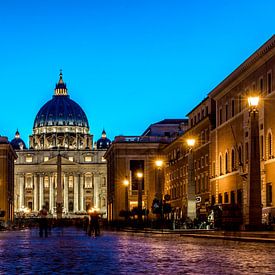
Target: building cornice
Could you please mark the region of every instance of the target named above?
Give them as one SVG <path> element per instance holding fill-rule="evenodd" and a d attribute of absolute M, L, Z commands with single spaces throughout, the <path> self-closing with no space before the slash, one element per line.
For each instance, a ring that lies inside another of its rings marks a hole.
<path fill-rule="evenodd" d="M 263 64 L 273 56 L 275 51 L 275 35 L 273 35 L 270 39 L 255 52 L 238 67 L 217 86 L 207 95 L 211 97 L 212 98 L 214 98 L 219 95 L 219 93 L 223 90 L 227 90 L 224 92 L 226 92 L 234 86 L 236 85 L 236 80 L 240 81 L 243 79 L 253 71 L 257 67 L 261 66 Z"/>

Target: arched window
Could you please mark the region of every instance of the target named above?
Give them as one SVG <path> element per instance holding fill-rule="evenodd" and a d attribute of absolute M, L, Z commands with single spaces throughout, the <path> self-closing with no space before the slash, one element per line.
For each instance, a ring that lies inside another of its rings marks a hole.
<path fill-rule="evenodd" d="M 220 168 L 219 166 L 220 170 L 220 175 L 222 175 L 222 156 L 220 154 L 220 162 L 219 160 L 220 164 L 219 162 L 220 166 L 219 164 Z"/>
<path fill-rule="evenodd" d="M 225 173 L 226 173 L 230 172 L 228 170 L 228 152 L 226 152 L 225 157 Z"/>
<path fill-rule="evenodd" d="M 272 154 L 272 135 L 270 132 L 268 135 L 268 158 L 271 158 Z"/>
<path fill-rule="evenodd" d="M 234 171 L 235 169 L 235 151 L 236 150 L 232 149 L 231 154 L 231 170 Z"/>
<path fill-rule="evenodd" d="M 242 147 L 240 144 L 238 147 L 238 157 L 239 165 L 242 165 L 243 161 L 242 152 Z"/>

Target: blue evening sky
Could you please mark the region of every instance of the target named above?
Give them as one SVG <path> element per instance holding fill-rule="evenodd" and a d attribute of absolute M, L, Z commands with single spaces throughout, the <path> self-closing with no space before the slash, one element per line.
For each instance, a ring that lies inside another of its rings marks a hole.
<path fill-rule="evenodd" d="M 198 1 L 170 0 L 96 0 L 62 0 L 28 1 L 20 0 L 4 1 L 0 2 L 0 89 L 1 99 L 0 134 L 12 139 L 17 128 L 28 145 L 28 137 L 32 132 L 34 118 L 42 105 L 52 98 L 54 88 L 59 76 L 59 69 L 63 69 L 63 76 L 72 99 L 82 106 L 89 120 L 90 131 L 98 140 L 104 127 L 111 140 L 117 135 L 140 135 L 150 124 L 166 118 L 183 118 L 194 107 L 220 82 L 274 34 L 275 21 L 274 16 L 275 0 L 258 1 L 250 0 L 202 0 Z"/>

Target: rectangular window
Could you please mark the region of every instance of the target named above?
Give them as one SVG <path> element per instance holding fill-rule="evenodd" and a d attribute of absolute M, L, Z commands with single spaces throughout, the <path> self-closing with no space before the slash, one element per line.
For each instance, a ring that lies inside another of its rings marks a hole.
<path fill-rule="evenodd" d="M 228 119 L 228 104 L 226 104 L 225 115 L 225 121 L 229 120 Z"/>
<path fill-rule="evenodd" d="M 242 191 L 243 190 L 239 189 L 237 191 L 237 203 L 240 205 L 242 205 Z"/>
<path fill-rule="evenodd" d="M 264 148 L 264 139 L 262 135 L 260 137 L 260 156 L 262 160 L 264 157 L 264 150 L 263 152 Z"/>
<path fill-rule="evenodd" d="M 249 153 L 248 142 L 246 142 L 245 145 L 245 161 L 248 162 Z"/>
<path fill-rule="evenodd" d="M 85 156 L 84 158 L 85 162 L 91 162 L 92 161 L 92 157 L 90 156 Z"/>
<path fill-rule="evenodd" d="M 231 204 L 235 204 L 235 192 L 233 191 L 231 191 L 230 195 L 231 193 Z"/>
<path fill-rule="evenodd" d="M 215 196 L 213 194 L 211 197 L 211 205 L 215 205 Z"/>
<path fill-rule="evenodd" d="M 267 75 L 267 92 L 269 95 L 272 91 L 272 75 L 270 71 Z"/>
<path fill-rule="evenodd" d="M 206 106 L 206 117 L 208 114 L 208 106 Z"/>
<path fill-rule="evenodd" d="M 213 162 L 212 167 L 212 176 L 215 177 L 216 175 L 216 169 L 215 162 Z"/>
<path fill-rule="evenodd" d="M 266 196 L 267 206 L 270 206 L 272 203 L 272 185 L 271 183 L 267 183 L 266 190 Z"/>
<path fill-rule="evenodd" d="M 219 112 L 219 125 L 223 124 L 222 123 L 222 109 L 220 109 Z"/>
<path fill-rule="evenodd" d="M 235 113 L 235 101 L 236 100 L 232 99 L 231 104 L 231 117 L 234 117 Z"/>
<path fill-rule="evenodd" d="M 242 95 L 239 95 L 238 98 L 238 111 L 241 112 L 242 110 Z"/>
<path fill-rule="evenodd" d="M 224 203 L 228 203 L 229 201 L 229 197 L 227 192 L 225 192 L 224 195 Z"/>
<path fill-rule="evenodd" d="M 49 188 L 49 178 L 47 175 L 44 179 L 44 186 L 45 188 Z"/>
<path fill-rule="evenodd" d="M 73 176 L 69 176 L 69 185 L 68 183 L 69 188 L 73 188 Z"/>
<path fill-rule="evenodd" d="M 219 193 L 218 198 L 218 203 L 221 204 L 222 204 L 222 195 L 223 194 Z"/>
<path fill-rule="evenodd" d="M 263 94 L 264 88 L 263 83 L 263 79 L 261 76 L 259 83 L 259 85 L 260 93 Z"/>
<path fill-rule="evenodd" d="M 33 188 L 32 181 L 32 177 L 31 176 L 27 176 L 26 181 L 25 188 L 31 188 L 29 189 Z"/>
<path fill-rule="evenodd" d="M 26 159 L 25 159 L 27 163 L 31 163 L 33 161 L 32 156 L 26 156 Z"/>

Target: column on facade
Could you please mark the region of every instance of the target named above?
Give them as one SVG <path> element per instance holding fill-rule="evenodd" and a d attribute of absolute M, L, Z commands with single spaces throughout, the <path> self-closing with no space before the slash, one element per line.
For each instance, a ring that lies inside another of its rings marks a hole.
<path fill-rule="evenodd" d="M 43 208 L 42 207 L 44 202 L 44 175 L 40 174 L 39 179 L 39 210 Z"/>
<path fill-rule="evenodd" d="M 82 173 L 80 176 L 80 192 L 79 196 L 80 200 L 80 211 L 84 211 L 84 176 Z"/>
<path fill-rule="evenodd" d="M 95 175 L 94 178 L 94 207 L 96 208 L 100 208 L 99 201 L 99 196 L 100 180 L 100 175 Z"/>
<path fill-rule="evenodd" d="M 64 174 L 64 208 L 67 214 L 68 210 L 68 179 L 70 177 L 66 174 Z"/>
<path fill-rule="evenodd" d="M 79 211 L 79 202 L 78 204 L 79 200 L 79 175 L 75 174 L 74 177 L 74 212 Z"/>
<path fill-rule="evenodd" d="M 38 192 L 39 188 L 38 187 L 38 178 L 37 174 L 34 174 L 33 180 L 34 184 L 33 195 L 33 202 L 34 206 L 33 209 L 34 211 L 38 211 L 39 210 L 38 207 Z"/>
<path fill-rule="evenodd" d="M 23 174 L 19 176 L 19 205 L 18 207 L 19 209 L 23 207 L 24 205 L 24 198 L 25 194 L 24 193 L 24 189 L 25 179 L 24 174 Z"/>
<path fill-rule="evenodd" d="M 54 213 L 54 190 L 53 186 L 54 182 L 54 177 L 51 173 L 49 176 L 49 211 L 52 213 Z"/>

